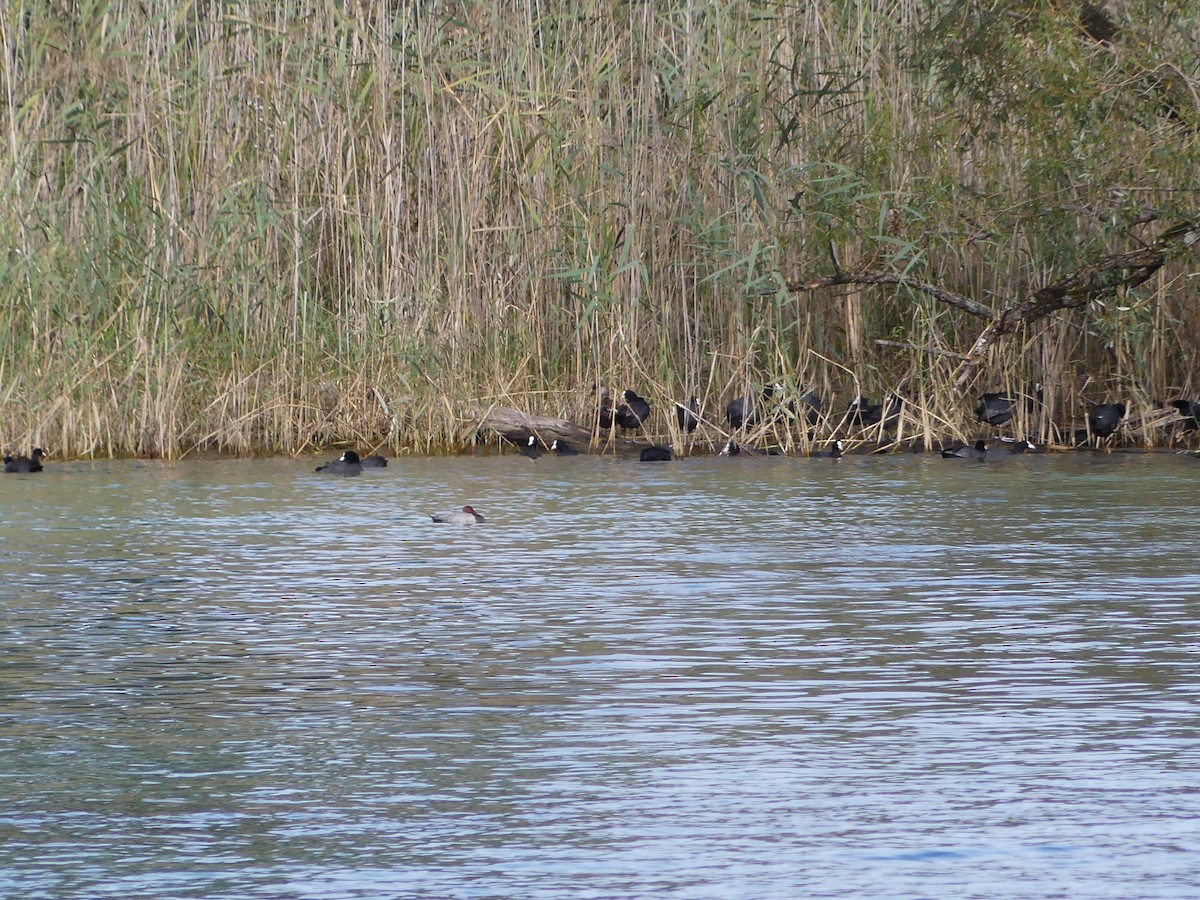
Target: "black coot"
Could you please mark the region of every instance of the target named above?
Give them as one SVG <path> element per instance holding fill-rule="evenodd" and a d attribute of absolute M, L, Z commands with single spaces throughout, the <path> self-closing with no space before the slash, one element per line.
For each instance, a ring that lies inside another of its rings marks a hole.
<path fill-rule="evenodd" d="M 956 458 L 978 460 L 982 460 L 986 458 L 986 452 L 987 448 L 984 440 L 977 440 L 973 446 L 958 444 L 942 450 L 941 454 L 943 458 Z"/>
<path fill-rule="evenodd" d="M 638 430 L 650 414 L 650 404 L 633 390 L 626 389 L 622 393 L 622 404 L 614 411 L 614 420 L 619 427 L 625 430 Z"/>
<path fill-rule="evenodd" d="M 344 452 L 340 458 L 317 467 L 315 471 L 323 474 L 347 476 L 355 476 L 361 474 L 362 466 L 360 459 L 355 451 L 348 450 Z"/>
<path fill-rule="evenodd" d="M 8 473 L 34 473 L 43 471 L 42 461 L 45 455 L 41 448 L 34 448 L 30 457 L 22 455 L 4 457 L 4 471 Z"/>
<path fill-rule="evenodd" d="M 1092 435 L 1099 437 L 1107 437 L 1116 431 L 1126 412 L 1126 406 L 1122 403 L 1111 403 L 1094 406 L 1088 413 L 1088 426 Z"/>

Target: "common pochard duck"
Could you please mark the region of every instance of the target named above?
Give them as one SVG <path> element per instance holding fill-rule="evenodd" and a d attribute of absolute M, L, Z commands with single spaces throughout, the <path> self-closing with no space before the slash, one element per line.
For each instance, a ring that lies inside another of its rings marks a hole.
<path fill-rule="evenodd" d="M 485 522 L 484 517 L 475 511 L 472 506 L 467 505 L 462 507 L 462 511 L 431 515 L 432 522 L 459 525 L 472 525 Z"/>

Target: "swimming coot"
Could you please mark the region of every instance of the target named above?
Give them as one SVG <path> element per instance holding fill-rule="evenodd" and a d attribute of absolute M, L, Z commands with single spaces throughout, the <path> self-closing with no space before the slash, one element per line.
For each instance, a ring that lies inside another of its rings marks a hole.
<path fill-rule="evenodd" d="M 1126 406 L 1122 403 L 1111 403 L 1094 406 L 1089 411 L 1087 419 L 1089 431 L 1096 437 L 1107 437 L 1116 431 L 1126 412 Z"/>
<path fill-rule="evenodd" d="M 841 439 L 835 441 L 829 455 L 833 460 L 838 460 L 843 456 L 844 448 L 844 443 Z"/>
<path fill-rule="evenodd" d="M 964 445 L 960 443 L 948 448 L 942 450 L 941 454 L 943 458 L 957 458 L 977 460 L 982 460 L 986 458 L 986 452 L 987 448 L 984 440 L 977 440 L 973 446 Z"/>
<path fill-rule="evenodd" d="M 484 517 L 476 512 L 470 505 L 462 507 L 461 512 L 454 512 L 432 515 L 430 516 L 433 522 L 460 525 L 471 525 L 485 522 Z"/>
<path fill-rule="evenodd" d="M 749 447 L 743 447 L 730 438 L 724 446 L 718 455 L 732 457 L 743 456 L 750 457 L 757 456 L 758 452 Z"/>
<path fill-rule="evenodd" d="M 672 455 L 670 448 L 658 446 L 652 446 L 643 449 L 640 454 L 639 459 L 643 462 L 652 462 L 671 461 Z"/>
<path fill-rule="evenodd" d="M 361 459 L 361 466 L 364 468 L 382 468 L 386 467 L 388 463 L 386 458 L 379 454 L 374 454 Z"/>
<path fill-rule="evenodd" d="M 622 404 L 614 411 L 614 420 L 619 427 L 625 430 L 638 430 L 650 414 L 650 404 L 633 390 L 627 389 L 622 392 Z"/>
<path fill-rule="evenodd" d="M 578 455 L 578 451 L 566 442 L 555 438 L 551 445 L 550 449 L 559 456 Z"/>
<path fill-rule="evenodd" d="M 30 473 L 41 472 L 43 469 L 42 460 L 46 457 L 42 448 L 33 448 L 30 458 L 22 455 L 4 457 L 4 471 L 8 473 Z"/>
<path fill-rule="evenodd" d="M 360 474 L 362 470 L 362 464 L 356 452 L 348 450 L 344 452 L 340 458 L 317 467 L 315 471 L 324 474 L 347 476 L 355 476 Z"/>
<path fill-rule="evenodd" d="M 1036 444 L 1026 439 L 1012 439 L 1001 437 L 1001 443 L 1008 447 L 1009 451 L 1014 454 L 1035 453 L 1039 453 L 1044 452 L 1045 447 L 1040 447 Z"/>

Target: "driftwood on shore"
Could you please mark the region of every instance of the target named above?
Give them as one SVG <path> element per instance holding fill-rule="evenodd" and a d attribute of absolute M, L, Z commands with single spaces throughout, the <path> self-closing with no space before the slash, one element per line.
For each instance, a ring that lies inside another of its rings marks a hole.
<path fill-rule="evenodd" d="M 592 440 L 591 430 L 569 420 L 533 415 L 517 409 L 497 406 L 473 410 L 479 430 L 490 431 L 516 444 L 523 445 L 531 434 L 548 446 L 556 439 L 576 445 L 587 446 Z"/>
<path fill-rule="evenodd" d="M 650 441 L 611 436 L 606 429 L 595 436 L 592 430 L 570 420 L 536 415 L 514 408 L 496 407 L 476 407 L 472 411 L 476 424 L 476 431 L 490 432 L 518 446 L 524 446 L 530 435 L 536 436 L 541 444 L 548 448 L 556 440 L 565 442 L 578 452 L 588 452 L 594 449 L 593 444 L 594 437 L 601 442 L 600 450 L 625 455 L 636 454 L 650 445 Z"/>

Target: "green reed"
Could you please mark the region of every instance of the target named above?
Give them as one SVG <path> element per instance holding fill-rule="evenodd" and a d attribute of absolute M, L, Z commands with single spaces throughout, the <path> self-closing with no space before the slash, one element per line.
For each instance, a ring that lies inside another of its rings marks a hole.
<path fill-rule="evenodd" d="M 1174 262 L 1136 292 L 1050 318 L 998 347 L 964 394 L 955 387 L 956 359 L 986 323 L 903 288 L 787 292 L 784 282 L 845 267 L 905 272 L 998 307 L 1100 254 L 1128 249 L 1196 208 L 1196 47 L 1188 29 L 1169 28 L 1170 8 L 1128 3 L 1131 28 L 1110 46 L 1083 35 L 1065 7 L 1016 13 L 998 6 L 915 2 L 645 4 L 600 0 L 547 4 L 324 2 L 12 2 L 0 10 L 0 100 L 4 114 L 0 279 L 0 434 L 7 449 L 38 443 L 65 455 L 296 452 L 338 441 L 424 453 L 472 442 L 480 410 L 498 404 L 592 423 L 596 385 L 637 387 L 656 406 L 653 431 L 671 433 L 674 401 L 696 393 L 714 423 L 730 396 L 779 381 L 788 397 L 815 387 L 830 407 L 816 434 L 776 422 L 774 439 L 802 453 L 825 442 L 852 398 L 903 388 L 914 401 L 906 435 L 971 436 L 977 392 L 1045 383 L 1050 408 L 1022 426 L 1044 439 L 1081 417 L 1088 402 L 1125 397 L 1144 424 L 1164 398 L 1200 388 L 1194 341 L 1200 325 L 1188 258 Z M 1165 433 L 1139 423 L 1131 439 L 1155 444 Z"/>

